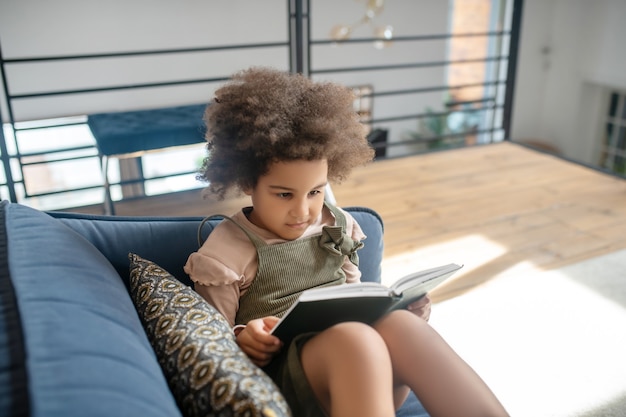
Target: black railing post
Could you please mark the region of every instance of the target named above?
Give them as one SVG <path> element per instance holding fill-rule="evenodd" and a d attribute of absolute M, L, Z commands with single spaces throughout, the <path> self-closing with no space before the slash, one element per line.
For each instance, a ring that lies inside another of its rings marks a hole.
<path fill-rule="evenodd" d="M 302 73 L 309 78 L 311 74 L 311 17 L 310 0 L 302 0 L 304 4 L 303 23 L 304 27 L 303 29 L 303 33 L 305 37 L 302 44 L 304 49 L 303 54 L 306 60 Z"/>
<path fill-rule="evenodd" d="M 309 15 L 309 0 L 288 0 L 289 10 L 289 27 L 290 71 L 296 73 L 301 73 L 308 77 L 310 73 L 310 64 L 309 41 L 310 32 Z"/>
<path fill-rule="evenodd" d="M 503 120 L 504 140 L 510 140 L 511 133 L 514 91 L 516 79 L 517 61 L 519 50 L 519 42 L 521 34 L 521 25 L 523 9 L 523 0 L 513 0 L 513 6 L 511 28 L 511 35 L 509 48 L 507 72 L 505 97 L 504 101 Z"/>
<path fill-rule="evenodd" d="M 3 128 L 4 124 L 2 113 L 0 108 L 0 154 L 5 175 L 7 188 L 9 193 L 9 200 L 12 202 L 17 202 L 17 197 L 15 189 L 15 185 L 11 170 L 10 161 L 10 157 L 9 155 Z M 4 61 L 0 45 L 0 72 L 2 73 L 3 87 L 3 92 L 10 112 L 11 104 L 9 99 L 8 84 L 6 80 Z M 11 116 L 11 124 L 13 129 L 15 128 L 12 115 Z"/>
<path fill-rule="evenodd" d="M 9 156 L 5 138 L 2 126 L 2 113 L 0 110 L 0 148 L 1 158 L 6 180 L 6 184 L 8 189 L 9 195 L 9 200 L 12 202 L 17 202 L 17 196 L 15 190 L 15 183 L 14 183 L 10 165 L 10 156 Z"/>

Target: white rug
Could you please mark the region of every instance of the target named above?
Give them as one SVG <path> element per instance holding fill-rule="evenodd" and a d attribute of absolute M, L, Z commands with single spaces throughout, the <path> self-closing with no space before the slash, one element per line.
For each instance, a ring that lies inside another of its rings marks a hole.
<path fill-rule="evenodd" d="M 433 305 L 431 323 L 457 351 L 485 380 L 513 416 L 527 417 L 558 416 L 626 416 L 626 251 L 621 251 L 556 270 L 546 271 L 535 269 L 527 265 L 503 274 L 488 284 L 456 298 Z"/>

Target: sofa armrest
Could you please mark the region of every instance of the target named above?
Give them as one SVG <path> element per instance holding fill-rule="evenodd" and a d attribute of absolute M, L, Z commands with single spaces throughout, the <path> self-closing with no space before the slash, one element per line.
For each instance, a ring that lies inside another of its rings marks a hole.
<path fill-rule="evenodd" d="M 143 415 L 168 417 L 181 415 L 169 388 L 128 293 L 110 262 L 88 241 L 74 231 L 48 215 L 23 205 L 0 202 L 0 353 L 0 415 L 82 416 Z"/>

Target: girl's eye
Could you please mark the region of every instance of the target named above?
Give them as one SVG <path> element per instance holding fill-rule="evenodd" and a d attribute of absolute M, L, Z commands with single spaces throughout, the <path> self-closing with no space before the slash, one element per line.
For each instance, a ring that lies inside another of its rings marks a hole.
<path fill-rule="evenodd" d="M 286 193 L 279 193 L 276 195 L 280 198 L 287 198 L 292 194 L 290 193 L 284 192 Z"/>
<path fill-rule="evenodd" d="M 309 193 L 312 197 L 313 196 L 320 194 L 321 191 L 319 190 L 313 190 Z"/>

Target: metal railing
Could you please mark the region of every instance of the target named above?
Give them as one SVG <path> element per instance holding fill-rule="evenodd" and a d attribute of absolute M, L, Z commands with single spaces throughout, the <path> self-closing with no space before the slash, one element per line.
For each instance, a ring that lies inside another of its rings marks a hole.
<path fill-rule="evenodd" d="M 0 62 L 2 69 L 2 79 L 13 143 L 14 153 L 9 152 L 4 132 L 0 132 L 0 149 L 5 176 L 5 182 L 0 184 L 6 186 L 10 201 L 18 201 L 16 185 L 22 185 L 24 198 L 41 197 L 73 191 L 83 191 L 91 189 L 99 189 L 104 186 L 100 183 L 84 187 L 61 190 L 53 190 L 45 192 L 30 192 L 26 179 L 25 167 L 71 161 L 88 158 L 97 158 L 98 154 L 95 146 L 73 146 L 38 152 L 24 152 L 20 150 L 19 133 L 31 130 L 49 129 L 84 124 L 85 120 L 69 123 L 63 123 L 47 121 L 37 126 L 21 127 L 21 123 L 16 122 L 15 102 L 44 97 L 64 97 L 84 94 L 168 87 L 198 84 L 218 83 L 228 79 L 229 73 L 220 77 L 187 79 L 174 79 L 162 82 L 124 84 L 102 87 L 67 89 L 16 94 L 12 94 L 6 68 L 16 64 L 26 64 L 59 61 L 76 61 L 109 58 L 128 58 L 142 56 L 159 56 L 186 53 L 209 53 L 228 50 L 248 51 L 252 49 L 289 48 L 289 41 L 284 42 L 240 44 L 214 46 L 199 48 L 190 48 L 95 54 L 55 56 L 41 56 L 25 58 L 4 58 L 0 48 Z M 86 150 L 81 156 L 62 156 L 37 160 L 41 156 L 66 155 Z M 116 185 L 126 185 L 145 181 L 146 177 L 141 179 L 119 181 Z M 18 173 L 17 178 L 13 175 L 11 160 L 16 161 Z M 179 172 L 175 175 L 185 175 L 193 172 Z M 161 178 L 156 176 L 148 179 L 152 180 Z"/>
<path fill-rule="evenodd" d="M 428 143 L 432 144 L 450 139 L 481 135 L 483 139 L 480 143 L 490 143 L 497 140 L 506 140 L 510 137 L 511 119 L 523 3 L 522 0 L 511 1 L 510 21 L 507 25 L 504 7 L 500 10 L 495 27 L 509 27 L 511 29 L 478 33 L 448 33 L 411 36 L 393 36 L 393 43 L 426 42 L 481 37 L 488 38 L 494 46 L 495 55 L 458 60 L 438 60 L 412 61 L 390 64 L 381 62 L 374 65 L 358 66 L 340 66 L 328 68 L 315 68 L 316 61 L 311 58 L 311 49 L 316 46 L 328 46 L 361 44 L 381 41 L 381 38 L 333 39 L 311 39 L 310 30 L 306 34 L 306 42 L 302 51 L 304 66 L 299 70 L 310 76 L 362 72 L 392 72 L 396 70 L 416 70 L 428 68 L 448 68 L 452 66 L 477 63 L 494 65 L 493 76 L 481 83 L 419 87 L 410 87 L 399 89 L 373 91 L 363 97 L 374 99 L 385 97 L 397 97 L 405 95 L 416 95 L 436 92 L 447 93 L 468 88 L 482 87 L 486 93 L 481 97 L 470 100 L 443 102 L 440 111 L 433 110 L 382 117 L 374 116 L 363 122 L 374 128 L 383 128 L 393 122 L 445 119 L 455 113 L 479 115 L 483 122 L 478 126 L 472 126 L 462 131 L 452 131 L 421 135 L 412 138 L 398 139 L 381 144 L 373 144 L 377 148 L 384 147 L 388 149 L 395 147 Z M 310 19 L 310 0 L 304 0 L 304 15 Z M 407 155 L 406 149 L 400 156 Z M 309 21 L 306 27 L 312 26 Z"/>
<path fill-rule="evenodd" d="M 498 45 L 493 55 L 463 60 L 417 60 L 399 63 L 377 63 L 370 65 L 340 66 L 320 68 L 312 57 L 312 49 L 341 44 L 346 46 L 375 42 L 379 38 L 361 38 L 338 41 L 331 39 L 311 39 L 311 22 L 313 18 L 310 7 L 310 0 L 287 0 L 287 39 L 280 41 L 187 48 L 89 54 L 5 58 L 0 48 L 0 67 L 13 149 L 7 145 L 9 139 L 0 129 L 0 154 L 4 176 L 0 176 L 0 187 L 12 202 L 26 198 L 103 188 L 101 183 L 61 190 L 31 191 L 28 186 L 26 168 L 43 164 L 52 164 L 91 158 L 97 159 L 96 144 L 64 147 L 42 151 L 27 152 L 20 149 L 19 135 L 30 130 L 84 124 L 84 119 L 24 126 L 16 118 L 15 103 L 44 98 L 55 98 L 120 91 L 219 83 L 227 79 L 230 74 L 214 77 L 180 79 L 176 77 L 162 82 L 129 83 L 81 88 L 62 88 L 51 90 L 13 94 L 8 70 L 11 66 L 37 64 L 44 62 L 77 62 L 102 59 L 121 59 L 151 56 L 175 56 L 179 54 L 211 54 L 224 51 L 249 51 L 255 49 L 285 49 L 288 63 L 282 63 L 294 72 L 300 72 L 310 77 L 346 75 L 361 73 L 389 73 L 400 70 L 419 70 L 427 68 L 447 68 L 454 65 L 475 64 L 493 65 L 495 76 L 480 83 L 444 84 L 375 90 L 361 97 L 374 100 L 393 99 L 409 95 L 436 93 L 448 94 L 472 87 L 482 88 L 486 93 L 481 97 L 471 100 L 450 100 L 441 103 L 441 109 L 399 112 L 393 115 L 373 116 L 363 121 L 375 129 L 389 129 L 394 123 L 409 121 L 415 122 L 445 119 L 454 114 L 474 115 L 482 120 L 481 125 L 462 131 L 425 134 L 410 138 L 393 137 L 383 143 L 374 143 L 373 147 L 388 149 L 410 147 L 400 153 L 423 152 L 424 148 L 412 150 L 411 146 L 436 143 L 470 135 L 485 137 L 492 141 L 509 137 L 522 6 L 522 0 L 513 0 L 509 30 L 454 34 L 448 33 L 394 37 L 394 44 L 440 41 L 477 37 L 486 37 Z M 122 180 L 116 185 L 124 185 L 157 178 L 142 178 L 134 180 Z M 182 172 L 174 175 L 184 175 L 190 172 Z"/>

